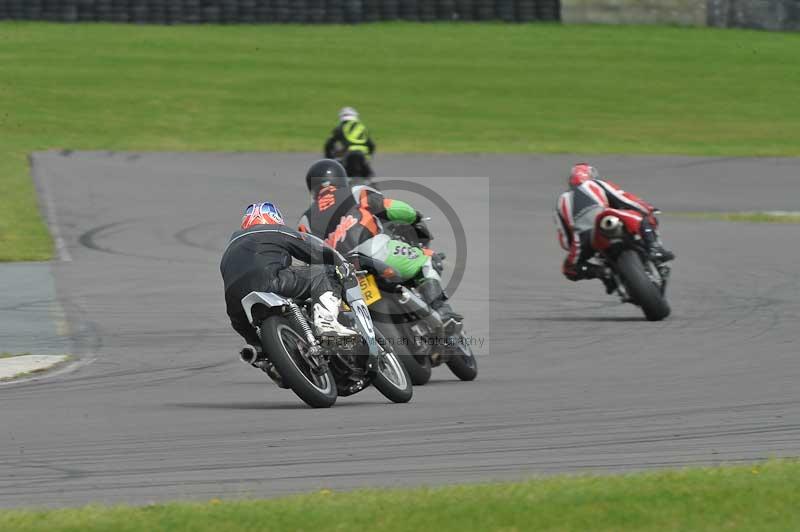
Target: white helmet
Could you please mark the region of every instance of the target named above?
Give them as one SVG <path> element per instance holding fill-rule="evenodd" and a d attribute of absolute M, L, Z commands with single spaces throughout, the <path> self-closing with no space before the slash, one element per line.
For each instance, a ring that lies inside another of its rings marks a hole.
<path fill-rule="evenodd" d="M 356 109 L 351 107 L 343 107 L 339 112 L 339 118 L 340 122 L 343 122 L 351 120 L 358 120 L 359 115 Z"/>

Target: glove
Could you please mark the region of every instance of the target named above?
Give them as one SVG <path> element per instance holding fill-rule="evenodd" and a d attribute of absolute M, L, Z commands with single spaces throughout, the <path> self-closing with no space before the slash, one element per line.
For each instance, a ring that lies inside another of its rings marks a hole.
<path fill-rule="evenodd" d="M 356 270 L 353 265 L 348 262 L 345 262 L 340 265 L 336 266 L 335 269 L 336 274 L 340 281 L 343 281 L 349 278 L 354 276 Z"/>
<path fill-rule="evenodd" d="M 433 240 L 433 237 L 429 229 L 424 221 L 420 220 L 413 224 L 413 226 L 419 239 L 427 242 Z"/>

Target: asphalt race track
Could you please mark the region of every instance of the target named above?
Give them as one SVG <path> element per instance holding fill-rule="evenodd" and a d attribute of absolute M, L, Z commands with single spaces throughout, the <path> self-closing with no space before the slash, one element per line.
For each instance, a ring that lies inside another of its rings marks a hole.
<path fill-rule="evenodd" d="M 599 282 L 569 283 L 558 273 L 562 254 L 555 240 L 551 210 L 574 156 L 379 156 L 375 166 L 384 176 L 489 176 L 489 186 L 449 187 L 448 201 L 491 222 L 469 225 L 468 242 L 491 242 L 473 245 L 467 260 L 481 266 L 484 286 L 470 287 L 466 279 L 453 297 L 474 336 L 484 337 L 478 381 L 463 384 L 441 367 L 408 405 L 391 405 L 373 389 L 340 401 L 331 410 L 312 410 L 237 360 L 238 338 L 226 322 L 218 266 L 220 252 L 249 200 L 275 200 L 293 221 L 308 201 L 301 177 L 314 155 L 49 153 L 35 155 L 33 173 L 49 201 L 48 217 L 62 239 L 61 260 L 52 267 L 82 367 L 37 381 L 0 386 L 0 507 L 264 496 L 327 488 L 414 485 L 515 478 L 559 472 L 608 471 L 741 461 L 800 454 L 800 227 L 718 222 L 663 216 L 663 235 L 678 256 L 669 295 L 674 314 L 664 323 L 645 323 L 638 309 L 607 297 Z M 796 210 L 800 189 L 796 160 L 604 157 L 592 159 L 603 171 L 665 210 Z M 447 231 L 434 216 L 433 230 Z"/>

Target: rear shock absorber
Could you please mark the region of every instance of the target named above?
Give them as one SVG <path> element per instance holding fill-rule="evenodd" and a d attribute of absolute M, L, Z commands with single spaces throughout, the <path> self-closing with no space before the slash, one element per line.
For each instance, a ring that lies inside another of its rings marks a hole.
<path fill-rule="evenodd" d="M 292 317 L 300 328 L 310 345 L 313 346 L 318 345 L 317 339 L 315 337 L 307 320 L 303 314 L 299 306 L 295 302 L 290 302 L 289 306 Z"/>
<path fill-rule="evenodd" d="M 317 340 L 299 306 L 295 302 L 290 302 L 289 306 L 291 316 L 305 335 L 306 339 L 309 344 L 309 348 L 306 354 L 305 358 L 311 365 L 311 371 L 317 375 L 324 375 L 328 370 L 328 365 L 325 359 L 322 355 L 322 347 Z"/>

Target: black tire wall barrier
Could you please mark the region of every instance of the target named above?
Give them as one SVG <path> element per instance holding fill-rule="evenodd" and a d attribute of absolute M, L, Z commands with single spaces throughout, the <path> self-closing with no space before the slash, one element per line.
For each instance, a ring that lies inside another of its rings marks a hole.
<path fill-rule="evenodd" d="M 800 0 L 707 0 L 707 25 L 717 27 L 739 27 L 777 31 L 800 31 Z"/>
<path fill-rule="evenodd" d="M 42 20 L 60 22 L 106 22 L 156 24 L 251 24 L 274 23 L 357 23 L 398 20 L 421 21 L 500 20 L 511 22 L 560 21 L 560 0 L 0 0 L 0 20 Z"/>

